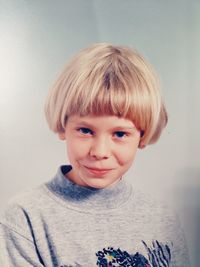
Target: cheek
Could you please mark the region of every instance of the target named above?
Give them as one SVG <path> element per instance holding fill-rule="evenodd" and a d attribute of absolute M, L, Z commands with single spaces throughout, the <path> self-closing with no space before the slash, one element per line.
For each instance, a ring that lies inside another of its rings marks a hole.
<path fill-rule="evenodd" d="M 89 147 L 87 143 L 81 142 L 82 143 L 76 141 L 70 140 L 69 139 L 66 145 L 67 145 L 67 152 L 68 156 L 70 159 L 75 158 L 81 158 L 85 156 L 88 152 L 88 147 Z"/>
<path fill-rule="evenodd" d="M 138 144 L 132 143 L 131 144 L 127 144 L 123 146 L 122 146 L 120 150 L 118 150 L 119 154 L 118 152 L 118 160 L 121 165 L 122 165 L 126 164 L 131 165 L 134 159 L 138 148 Z"/>
<path fill-rule="evenodd" d="M 120 162 L 123 164 L 128 164 L 128 165 L 132 163 L 135 157 L 135 153 L 129 152 L 129 154 L 126 150 L 126 154 L 125 152 L 120 158 Z"/>

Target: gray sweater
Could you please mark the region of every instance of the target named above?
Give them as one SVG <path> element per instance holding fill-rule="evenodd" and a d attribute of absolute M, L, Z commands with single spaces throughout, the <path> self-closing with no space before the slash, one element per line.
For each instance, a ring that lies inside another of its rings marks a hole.
<path fill-rule="evenodd" d="M 45 184 L 13 199 L 6 208 L 0 220 L 0 267 L 43 267 L 92 267 L 96 266 L 103 267 L 133 266 L 138 267 L 190 267 L 183 233 L 176 217 L 165 205 L 158 203 L 140 192 L 134 191 L 132 187 L 123 179 L 113 186 L 105 189 L 97 189 L 79 186 L 68 180 L 65 175 L 71 168 L 70 166 L 61 166 L 54 178 Z"/>

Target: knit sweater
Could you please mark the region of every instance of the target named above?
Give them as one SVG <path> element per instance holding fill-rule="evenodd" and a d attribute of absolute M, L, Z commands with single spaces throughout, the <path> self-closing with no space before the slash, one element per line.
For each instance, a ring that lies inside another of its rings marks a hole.
<path fill-rule="evenodd" d="M 137 191 L 122 178 L 117 184 L 104 189 L 96 189 L 77 185 L 67 179 L 67 172 L 71 171 L 71 166 L 61 166 L 52 180 L 11 200 L 0 218 L 0 267 L 27 267 L 31 266 L 38 267 L 92 267 L 96 266 L 103 267 L 113 266 L 158 267 L 190 267 L 183 233 L 176 216 L 168 207 L 154 200 L 145 194 Z"/>

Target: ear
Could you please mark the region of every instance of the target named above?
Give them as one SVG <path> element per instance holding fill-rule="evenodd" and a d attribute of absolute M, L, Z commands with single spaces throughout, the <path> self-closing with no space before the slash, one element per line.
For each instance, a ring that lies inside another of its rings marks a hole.
<path fill-rule="evenodd" d="M 60 132 L 59 131 L 58 136 L 60 140 L 65 140 L 66 139 L 65 132 Z"/>
<path fill-rule="evenodd" d="M 141 149 L 143 149 L 147 146 L 141 141 L 140 141 L 138 147 Z"/>
<path fill-rule="evenodd" d="M 141 130 L 140 133 L 140 139 L 138 147 L 138 148 L 142 149 L 146 147 L 146 145 L 143 141 L 142 139 L 141 141 L 142 136 L 143 137 L 145 132 L 143 131 L 145 130 Z"/>

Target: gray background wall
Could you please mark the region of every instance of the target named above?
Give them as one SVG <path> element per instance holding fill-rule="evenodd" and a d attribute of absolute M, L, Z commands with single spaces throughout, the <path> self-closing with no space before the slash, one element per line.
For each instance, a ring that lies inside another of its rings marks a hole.
<path fill-rule="evenodd" d="M 47 92 L 63 66 L 72 55 L 82 48 L 94 42 L 109 42 L 134 46 L 154 65 L 160 76 L 164 95 L 169 114 L 169 124 L 160 141 L 156 144 L 138 152 L 137 158 L 133 167 L 128 174 L 128 179 L 136 186 L 147 192 L 151 191 L 158 199 L 163 198 L 178 211 L 185 231 L 193 267 L 199 267 L 198 254 L 200 250 L 199 232 L 200 216 L 200 144 L 199 139 L 200 133 L 199 120 L 200 110 L 199 106 L 200 62 L 200 0 L 176 0 L 172 1 L 152 0 L 61 0 L 57 1 L 21 0 L 0 0 L 0 72 L 1 76 L 0 95 L 0 210 L 4 207 L 9 198 L 29 187 L 35 186 L 52 177 L 60 164 L 66 163 L 65 145 L 54 134 L 49 131 L 43 115 L 43 106 Z"/>

